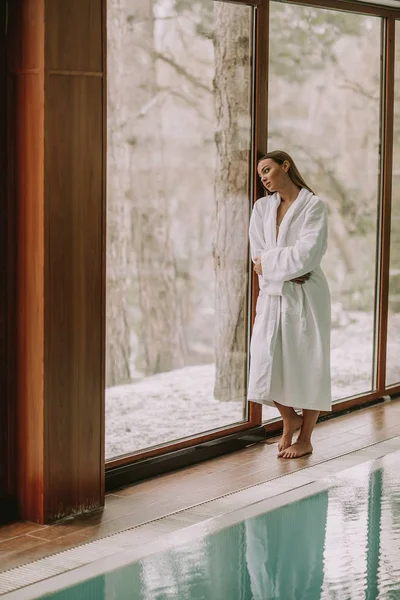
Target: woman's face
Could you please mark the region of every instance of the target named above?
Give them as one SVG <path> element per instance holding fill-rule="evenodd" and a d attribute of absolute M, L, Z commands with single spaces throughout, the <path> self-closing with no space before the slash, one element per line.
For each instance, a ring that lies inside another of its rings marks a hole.
<path fill-rule="evenodd" d="M 278 191 L 282 188 L 288 176 L 287 171 L 290 163 L 285 162 L 281 165 L 280 165 L 272 159 L 268 158 L 260 161 L 258 165 L 257 170 L 262 182 L 263 186 L 271 193 Z"/>

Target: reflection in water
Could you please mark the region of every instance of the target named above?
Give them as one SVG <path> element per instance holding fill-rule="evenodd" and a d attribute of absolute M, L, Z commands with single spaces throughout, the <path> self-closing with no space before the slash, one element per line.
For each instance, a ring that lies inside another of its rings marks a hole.
<path fill-rule="evenodd" d="M 308 600 L 319 597 L 323 579 L 323 555 L 328 503 L 328 494 L 324 492 L 246 522 L 247 544 L 247 563 L 251 581 L 252 599 L 257 600 L 273 599 L 278 600 Z"/>
<path fill-rule="evenodd" d="M 58 600 L 301 600 L 395 600 L 400 598 L 400 515 L 398 463 L 400 452 L 396 459 L 385 463 L 384 469 L 370 472 L 370 464 L 358 466 L 345 472 L 329 490 L 245 521 L 213 534 L 146 558 L 139 562 L 52 596 Z"/>
<path fill-rule="evenodd" d="M 400 529 L 393 526 L 400 507 L 393 502 L 398 493 L 400 481 L 399 475 L 387 468 L 370 472 L 370 466 L 367 464 L 348 471 L 339 484 L 329 490 L 329 503 L 324 555 L 324 581 L 321 595 L 317 600 L 394 600 L 400 597 Z"/>
<path fill-rule="evenodd" d="M 381 522 L 382 500 L 382 471 L 377 471 L 371 474 L 369 484 L 368 507 L 368 535 L 367 558 L 368 585 L 366 593 L 366 600 L 375 600 L 378 596 L 379 561 L 380 557 L 380 538 Z"/>

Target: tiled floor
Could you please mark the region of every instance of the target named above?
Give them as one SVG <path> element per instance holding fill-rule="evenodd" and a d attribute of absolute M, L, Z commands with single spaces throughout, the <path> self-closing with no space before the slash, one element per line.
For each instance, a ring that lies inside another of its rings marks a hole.
<path fill-rule="evenodd" d="M 276 455 L 276 439 L 177 472 L 158 477 L 112 493 L 107 495 L 105 510 L 69 519 L 50 526 L 43 526 L 26 523 L 19 523 L 0 528 L 0 572 L 99 538 L 150 522 L 192 507 L 198 507 L 179 515 L 179 521 L 197 522 L 199 512 L 208 511 L 207 506 L 197 506 L 211 500 L 269 481 L 271 486 L 282 488 L 285 483 L 285 475 L 308 467 L 307 477 L 328 475 L 334 469 L 352 466 L 354 458 L 348 454 L 366 448 L 361 454 L 367 459 L 371 454 L 367 447 L 371 445 L 400 435 L 400 399 L 318 424 L 314 437 L 314 455 L 294 461 L 277 460 Z M 167 521 L 156 521 L 151 526 L 155 533 L 166 533 Z M 290 487 L 296 486 L 295 478 L 301 486 L 305 474 L 291 478 Z M 221 500 L 221 506 L 230 502 L 229 498 Z M 176 516 L 171 516 L 168 521 L 171 527 Z M 339 462 L 331 460 L 343 456 Z M 270 482 L 279 477 L 279 481 Z"/>

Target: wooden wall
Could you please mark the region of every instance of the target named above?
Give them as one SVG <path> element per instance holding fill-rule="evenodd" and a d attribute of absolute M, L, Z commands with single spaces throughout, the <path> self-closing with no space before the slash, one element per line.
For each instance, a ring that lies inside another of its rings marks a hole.
<path fill-rule="evenodd" d="M 45 380 L 45 393 L 48 399 L 46 415 L 51 452 L 56 451 L 57 461 L 49 459 L 48 468 L 52 515 L 55 511 L 70 512 L 77 506 L 90 509 L 98 504 L 102 485 L 104 468 L 100 449 L 103 425 L 102 399 L 104 394 L 102 333 L 103 323 L 103 260 L 102 254 L 103 232 L 103 108 L 102 11 L 101 0 L 46 0 L 46 22 L 52 23 L 46 34 L 46 56 L 47 64 L 45 110 L 45 183 L 47 246 L 45 297 L 48 304 L 45 320 L 45 362 L 47 369 Z"/>
<path fill-rule="evenodd" d="M 104 53 L 103 45 L 104 9 L 102 0 L 15 0 L 10 5 L 9 61 L 9 114 L 14 125 L 9 137 L 9 153 L 11 158 L 9 189 L 16 205 L 17 343 L 17 495 L 21 519 L 48 522 L 65 515 L 99 507 L 104 503 L 104 223 L 105 200 Z"/>
<path fill-rule="evenodd" d="M 7 359 L 7 297 L 6 293 L 7 285 L 7 261 L 5 255 L 7 251 L 6 218 L 2 218 L 0 222 L 0 425 L 5 430 L 7 421 L 8 411 L 6 363 Z M 5 25 L 5 0 L 0 0 L 0 7 L 0 214 L 7 215 L 6 189 L 6 115 L 5 108 L 6 104 L 5 81 L 6 74 L 5 65 L 5 37 L 4 33 Z M 6 435 L 2 435 L 0 441 L 0 501 L 6 497 L 8 492 L 7 478 L 8 468 L 8 461 Z"/>

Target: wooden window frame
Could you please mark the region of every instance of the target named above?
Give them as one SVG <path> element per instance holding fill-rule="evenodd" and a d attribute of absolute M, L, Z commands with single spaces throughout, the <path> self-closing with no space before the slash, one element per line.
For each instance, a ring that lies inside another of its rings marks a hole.
<path fill-rule="evenodd" d="M 378 368 L 377 381 L 377 390 L 345 399 L 333 404 L 331 415 L 364 405 L 374 403 L 387 396 L 393 396 L 400 393 L 400 384 L 386 387 L 386 354 L 388 311 L 390 240 L 393 147 L 395 34 L 395 21 L 400 18 L 400 9 L 344 0 L 295 0 L 292 4 L 344 11 L 360 14 L 373 15 L 383 18 L 384 36 L 384 67 L 382 73 L 382 109 L 381 113 L 382 131 L 382 164 L 380 232 L 381 247 L 379 253 L 377 300 L 379 308 L 378 316 L 377 353 Z M 269 15 L 270 0 L 221 0 L 255 7 L 255 67 L 253 157 L 267 153 L 268 119 Z M 262 424 L 262 406 L 250 401 L 248 421 L 166 444 L 108 460 L 106 464 L 106 472 L 151 458 L 157 457 L 230 436 L 242 432 L 248 431 L 263 425 L 268 436 L 281 428 L 282 424 L 280 419 Z M 257 279 L 250 272 L 251 282 L 251 322 L 254 322 L 256 300 L 259 292 Z M 256 171 L 256 161 L 254 161 L 252 177 L 254 193 L 253 202 L 262 194 Z"/>
<path fill-rule="evenodd" d="M 262 55 L 256 50 L 263 45 L 267 46 L 268 3 L 263 0 L 250 0 L 245 2 L 240 0 L 217 0 L 245 6 L 253 6 L 255 9 L 253 28 L 255 39 L 253 40 L 254 56 L 254 70 L 255 88 L 253 95 L 253 145 L 252 152 L 264 148 L 266 143 L 267 117 L 265 102 L 260 102 L 260 98 L 264 96 L 267 83 L 267 55 Z M 229 437 L 233 435 L 252 431 L 261 425 L 262 415 L 261 405 L 250 401 L 247 421 L 220 428 L 210 432 L 200 433 L 189 438 L 179 440 L 114 458 L 106 461 L 106 472 L 147 459 L 171 453 L 216 440 Z M 256 280 L 252 277 L 251 284 L 252 293 L 251 314 L 254 315 L 255 305 L 255 298 L 258 292 Z M 255 160 L 253 162 L 251 176 L 253 182 L 257 181 Z M 253 202 L 257 198 L 260 190 L 253 185 Z"/>

